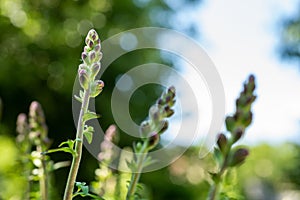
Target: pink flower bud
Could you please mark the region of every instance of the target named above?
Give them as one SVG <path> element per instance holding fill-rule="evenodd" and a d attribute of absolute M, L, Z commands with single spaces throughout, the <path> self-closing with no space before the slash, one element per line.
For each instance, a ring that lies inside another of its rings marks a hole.
<path fill-rule="evenodd" d="M 87 71 L 83 69 L 81 69 L 81 71 L 80 69 L 78 73 L 79 77 L 79 80 L 80 84 L 83 89 L 87 90 L 89 86 L 89 80 L 87 75 Z"/>

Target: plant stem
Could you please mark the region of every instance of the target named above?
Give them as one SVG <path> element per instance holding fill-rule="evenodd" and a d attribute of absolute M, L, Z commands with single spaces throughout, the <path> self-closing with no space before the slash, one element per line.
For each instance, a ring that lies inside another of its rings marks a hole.
<path fill-rule="evenodd" d="M 220 185 L 220 184 L 222 181 L 223 174 L 224 174 L 227 168 L 228 161 L 230 149 L 231 149 L 232 143 L 229 143 L 227 147 L 226 154 L 226 155 L 222 164 L 222 166 L 220 170 L 217 174 L 216 180 L 215 180 L 213 185 L 212 185 L 209 193 L 208 200 L 215 200 L 217 199 L 217 195 L 219 191 Z"/>
<path fill-rule="evenodd" d="M 83 133 L 85 122 L 83 121 L 83 117 L 84 115 L 87 111 L 89 103 L 90 93 L 90 88 L 87 89 L 89 90 L 84 90 L 84 93 L 81 108 L 77 126 L 77 131 L 76 136 L 75 147 L 76 155 L 74 156 L 73 157 L 67 182 L 64 195 L 64 200 L 70 200 L 72 199 L 73 191 L 79 167 L 82 154 L 83 137 Z"/>
<path fill-rule="evenodd" d="M 37 150 L 42 156 L 41 155 L 40 161 L 41 159 L 41 166 L 39 167 L 40 173 L 39 183 L 41 198 L 43 200 L 48 200 L 48 194 L 47 171 L 46 166 L 47 168 L 47 162 L 44 155 L 41 154 L 46 150 L 43 148 L 43 144 L 41 144 L 37 146 Z"/>
<path fill-rule="evenodd" d="M 47 193 L 48 189 L 47 179 L 46 172 L 47 174 L 46 168 L 46 164 L 44 160 L 42 160 L 42 166 L 41 168 L 42 172 L 42 176 L 41 176 L 39 181 L 40 185 L 40 189 L 41 195 L 42 200 L 47 200 L 48 198 L 48 191 Z"/>
<path fill-rule="evenodd" d="M 136 162 L 137 166 L 137 170 L 134 174 L 133 172 L 132 175 L 129 187 L 128 188 L 128 192 L 126 198 L 126 200 L 133 200 L 137 185 L 139 181 L 143 167 L 143 163 L 147 156 L 148 150 L 147 152 L 148 140 L 146 140 L 143 144 L 142 148 L 138 154 L 137 155 L 137 160 Z"/>

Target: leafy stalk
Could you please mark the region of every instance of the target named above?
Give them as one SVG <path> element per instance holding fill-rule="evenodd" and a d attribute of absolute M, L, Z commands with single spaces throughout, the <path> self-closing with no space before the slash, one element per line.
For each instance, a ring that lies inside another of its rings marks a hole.
<path fill-rule="evenodd" d="M 135 197 L 136 190 L 143 168 L 152 163 L 151 158 L 147 156 L 148 152 L 157 146 L 159 142 L 160 136 L 168 127 L 168 121 L 165 119 L 173 116 L 174 112 L 171 108 L 175 102 L 175 88 L 170 86 L 166 91 L 162 93 L 161 97 L 157 100 L 156 104 L 152 106 L 149 110 L 149 119 L 142 122 L 140 126 L 140 133 L 143 138 L 142 142 L 138 142 L 134 147 L 134 151 L 136 156 L 135 160 L 127 163 L 131 169 L 132 173 L 131 180 L 128 189 L 126 200 L 133 200 Z"/>
<path fill-rule="evenodd" d="M 79 167 L 82 154 L 83 138 L 84 134 L 89 144 L 92 139 L 93 127 L 85 125 L 87 121 L 98 117 L 97 113 L 90 112 L 88 109 L 90 97 L 91 98 L 95 97 L 100 94 L 105 84 L 100 80 L 94 80 L 99 71 L 101 66 L 100 61 L 102 57 L 100 42 L 99 37 L 95 30 L 90 30 L 87 36 L 85 41 L 86 45 L 82 54 L 82 59 L 83 63 L 79 65 L 78 73 L 80 85 L 84 91 L 80 90 L 79 96 L 74 97 L 81 103 L 81 108 L 77 125 L 76 137 L 74 149 L 75 153 L 71 155 L 73 156 L 70 170 L 65 190 L 64 196 L 64 200 L 70 200 L 72 199 L 74 187 Z"/>
<path fill-rule="evenodd" d="M 46 124 L 43 110 L 41 106 L 37 101 L 33 101 L 30 106 L 29 111 L 29 115 L 28 120 L 26 114 L 19 114 L 17 121 L 17 130 L 18 134 L 17 141 L 18 146 L 22 155 L 21 162 L 24 168 L 24 174 L 28 180 L 25 194 L 23 199 L 30 199 L 30 193 L 34 192 L 31 185 L 34 184 L 34 181 L 38 181 L 39 185 L 39 192 L 38 198 L 44 200 L 48 200 L 49 198 L 49 167 L 51 165 L 50 160 L 48 156 L 41 153 L 48 149 L 50 145 L 50 141 L 48 137 L 48 129 Z M 35 150 L 31 151 L 34 146 Z M 32 167 L 32 163 L 33 165 L 35 168 Z"/>
<path fill-rule="evenodd" d="M 251 124 L 252 120 L 252 116 L 251 107 L 256 98 L 257 97 L 253 94 L 255 89 L 255 79 L 253 75 L 250 75 L 247 82 L 244 84 L 244 88 L 239 97 L 236 101 L 236 111 L 233 116 L 228 116 L 225 121 L 226 125 L 226 128 L 229 133 L 228 135 L 221 133 L 218 136 L 217 141 L 217 145 L 214 150 L 214 155 L 217 162 L 219 166 L 219 170 L 215 173 L 211 173 L 213 184 L 211 187 L 208 198 L 208 200 L 213 200 L 218 199 L 225 173 L 227 172 L 229 168 L 236 167 L 242 164 L 245 160 L 249 153 L 249 152 L 246 148 L 238 146 L 237 147 L 233 147 L 234 144 L 241 139 L 241 138 L 245 133 L 246 128 Z"/>

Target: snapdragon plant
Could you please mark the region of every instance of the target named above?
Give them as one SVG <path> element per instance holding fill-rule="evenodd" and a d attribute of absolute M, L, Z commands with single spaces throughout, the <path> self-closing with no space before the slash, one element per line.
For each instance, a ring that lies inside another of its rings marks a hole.
<path fill-rule="evenodd" d="M 96 97 L 102 92 L 104 85 L 103 81 L 95 79 L 101 68 L 100 61 L 102 57 L 100 39 L 96 31 L 92 29 L 89 31 L 85 40 L 85 46 L 81 56 L 82 62 L 79 66 L 78 71 L 78 75 L 80 86 L 80 91 L 74 97 L 81 105 L 77 126 L 77 130 L 75 139 L 62 142 L 57 149 L 49 149 L 51 142 L 48 137 L 48 129 L 45 122 L 45 117 L 41 105 L 35 101 L 30 105 L 29 115 L 23 114 L 19 115 L 17 121 L 17 130 L 18 134 L 17 141 L 21 154 L 21 160 L 24 170 L 24 176 L 28 179 L 26 190 L 23 199 L 36 199 L 49 200 L 49 173 L 58 168 L 70 165 L 70 169 L 66 185 L 63 200 L 70 200 L 77 196 L 88 197 L 94 199 L 113 199 L 117 200 L 122 199 L 131 200 L 140 199 L 138 192 L 139 184 L 139 180 L 144 168 L 150 165 L 155 161 L 149 156 L 149 152 L 159 145 L 160 137 L 168 128 L 169 124 L 167 119 L 171 117 L 174 113 L 173 107 L 175 103 L 175 88 L 172 86 L 165 90 L 154 104 L 150 107 L 147 118 L 140 124 L 139 131 L 141 139 L 133 145 L 134 158 L 126 163 L 131 170 L 130 174 L 120 172 L 116 173 L 108 166 L 117 156 L 113 150 L 112 143 L 117 134 L 117 127 L 113 124 L 107 129 L 104 139 L 100 145 L 101 151 L 98 156 L 99 161 L 99 168 L 95 170 L 96 180 L 92 182 L 91 189 L 95 194 L 90 193 L 90 189 L 89 185 L 83 182 L 77 182 L 76 179 L 82 155 L 83 141 L 84 137 L 90 144 L 93 138 L 94 128 L 86 123 L 87 121 L 98 118 L 99 115 L 89 110 L 90 99 Z M 222 189 L 222 184 L 228 172 L 233 168 L 238 166 L 244 162 L 250 152 L 244 147 L 235 145 L 245 133 L 246 129 L 252 121 L 252 115 L 251 108 L 252 104 L 256 98 L 254 94 L 255 86 L 255 79 L 252 74 L 245 83 L 243 90 L 236 102 L 236 111 L 232 116 L 228 116 L 225 121 L 227 132 L 218 134 L 216 145 L 213 152 L 218 167 L 216 171 L 210 172 L 212 180 L 211 188 L 207 200 L 228 199 L 225 193 Z M 72 155 L 72 162 L 53 163 L 47 154 L 60 151 L 66 152 Z M 109 191 L 107 184 L 109 180 L 114 186 L 113 191 Z M 73 192 L 76 185 L 77 189 Z"/>
<path fill-rule="evenodd" d="M 208 200 L 212 200 L 219 199 L 220 194 L 222 194 L 222 183 L 226 174 L 230 169 L 238 166 L 242 164 L 245 160 L 249 153 L 248 149 L 242 146 L 234 146 L 244 135 L 247 127 L 251 124 L 253 115 L 251 111 L 252 103 L 255 101 L 256 97 L 254 94 L 255 86 L 255 77 L 251 74 L 248 79 L 245 83 L 242 91 L 239 97 L 236 101 L 236 109 L 235 113 L 231 116 L 227 116 L 225 120 L 226 128 L 229 133 L 219 133 L 217 140 L 217 144 L 213 152 L 218 166 L 217 172 L 211 172 L 211 175 L 213 182 L 208 198 Z M 223 195 L 226 196 L 226 194 Z"/>
<path fill-rule="evenodd" d="M 148 119 L 142 122 L 140 126 L 140 134 L 142 138 L 143 138 L 141 142 L 137 142 L 134 146 L 135 159 L 127 163 L 129 168 L 133 171 L 132 175 L 131 180 L 129 184 L 126 200 L 131 200 L 135 199 L 136 190 L 140 176 L 144 167 L 149 165 L 154 161 L 148 156 L 148 152 L 155 148 L 159 142 L 161 134 L 166 131 L 169 125 L 166 119 L 170 117 L 174 114 L 174 110 L 172 108 L 175 103 L 175 89 L 172 85 L 163 93 L 153 106 L 151 106 L 149 110 Z"/>

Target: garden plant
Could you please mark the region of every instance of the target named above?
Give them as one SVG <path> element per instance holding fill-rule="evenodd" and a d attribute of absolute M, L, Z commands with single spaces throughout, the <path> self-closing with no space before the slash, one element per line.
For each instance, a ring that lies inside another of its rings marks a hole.
<path fill-rule="evenodd" d="M 132 150 L 135 156 L 132 160 L 124 160 L 132 173 L 123 172 L 110 168 L 109 164 L 117 157 L 111 145 L 117 142 L 118 134 L 117 127 L 113 124 L 107 129 L 103 140 L 100 145 L 101 151 L 98 156 L 99 166 L 95 171 L 95 180 L 90 183 L 81 182 L 77 177 L 82 158 L 83 144 L 84 138 L 88 143 L 92 143 L 95 127 L 86 123 L 90 120 L 98 118 L 101 116 L 89 110 L 90 99 L 98 96 L 104 88 L 104 81 L 96 79 L 101 67 L 101 41 L 96 31 L 92 29 L 88 33 L 85 40 L 85 46 L 81 56 L 81 63 L 78 68 L 78 77 L 81 89 L 74 97 L 81 105 L 75 136 L 61 143 L 58 148 L 50 149 L 52 141 L 48 136 L 45 116 L 41 105 L 35 101 L 29 106 L 29 114 L 20 114 L 17 119 L 17 129 L 18 135 L 16 139 L 20 153 L 20 160 L 23 170 L 22 176 L 26 178 L 27 185 L 22 199 L 39 199 L 44 200 L 61 198 L 67 200 L 78 198 L 97 199 L 110 199 L 121 200 L 148 199 L 144 185 L 139 182 L 143 169 L 156 161 L 147 154 L 158 147 L 161 135 L 168 129 L 169 124 L 168 119 L 176 115 L 173 107 L 176 103 L 176 89 L 172 85 L 166 89 L 149 109 L 148 115 L 139 127 L 140 139 L 133 144 Z M 255 87 L 255 77 L 251 74 L 244 84 L 243 89 L 236 101 L 236 109 L 234 114 L 226 117 L 225 122 L 227 132 L 218 134 L 213 152 L 215 167 L 207 172 L 210 176 L 210 189 L 207 193 L 207 200 L 228 199 L 243 199 L 227 190 L 228 178 L 235 169 L 244 162 L 249 153 L 248 148 L 236 144 L 244 136 L 247 127 L 252 123 L 251 107 L 256 98 L 254 93 Z M 63 167 L 69 167 L 69 173 L 63 197 L 56 196 L 52 194 L 55 184 L 52 179 L 53 171 Z M 51 160 L 51 155 L 57 152 L 71 153 L 72 161 L 55 162 Z"/>

